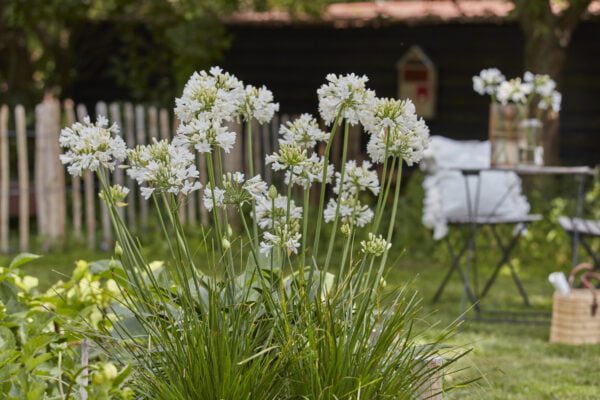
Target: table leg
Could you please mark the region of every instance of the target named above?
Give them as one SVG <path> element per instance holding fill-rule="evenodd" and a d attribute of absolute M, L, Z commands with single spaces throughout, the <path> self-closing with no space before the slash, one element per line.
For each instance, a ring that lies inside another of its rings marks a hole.
<path fill-rule="evenodd" d="M 581 218 L 583 210 L 584 193 L 585 175 L 579 175 L 575 178 L 578 182 L 578 186 L 576 203 L 575 218 Z M 574 266 L 578 264 L 579 237 L 579 233 L 576 228 L 572 237 L 572 265 Z"/>

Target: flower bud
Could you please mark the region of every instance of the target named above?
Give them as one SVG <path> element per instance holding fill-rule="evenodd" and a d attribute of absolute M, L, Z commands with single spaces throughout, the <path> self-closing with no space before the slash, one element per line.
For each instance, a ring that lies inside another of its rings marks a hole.
<path fill-rule="evenodd" d="M 227 250 L 228 249 L 231 247 L 231 243 L 229 241 L 225 236 L 222 240 L 222 243 L 223 249 Z"/>
<path fill-rule="evenodd" d="M 115 246 L 114 252 L 117 257 L 121 257 L 123 254 L 123 250 L 118 241 L 116 241 Z"/>
<path fill-rule="evenodd" d="M 273 185 L 271 185 L 268 191 L 268 197 L 270 200 L 274 200 L 277 198 L 278 194 L 276 187 Z"/>

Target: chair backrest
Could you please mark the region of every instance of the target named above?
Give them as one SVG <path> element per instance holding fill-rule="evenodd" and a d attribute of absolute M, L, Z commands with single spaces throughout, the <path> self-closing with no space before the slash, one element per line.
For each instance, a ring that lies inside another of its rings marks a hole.
<path fill-rule="evenodd" d="M 425 196 L 423 208 L 423 223 L 434 230 L 434 238 L 439 239 L 447 235 L 447 220 L 453 218 L 464 218 L 469 216 L 469 198 L 472 212 L 476 212 L 477 216 L 516 218 L 528 214 L 530 206 L 522 191 L 521 179 L 514 173 L 502 171 L 482 171 L 479 176 L 465 176 L 456 169 L 465 168 L 487 168 L 490 164 L 490 145 L 488 141 L 458 141 L 439 136 L 433 136 L 421 167 L 428 173 L 424 183 Z"/>

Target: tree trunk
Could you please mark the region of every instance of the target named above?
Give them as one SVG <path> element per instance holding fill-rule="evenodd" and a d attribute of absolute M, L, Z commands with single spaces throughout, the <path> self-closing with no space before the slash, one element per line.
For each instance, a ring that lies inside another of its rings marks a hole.
<path fill-rule="evenodd" d="M 526 35 L 525 52 L 525 70 L 540 74 L 547 74 L 556 81 L 559 89 L 559 91 L 562 83 L 562 76 L 566 58 L 566 47 L 561 45 L 560 41 L 554 34 L 548 34 L 544 35 Z M 544 122 L 543 142 L 544 150 L 544 163 L 547 165 L 558 165 L 560 161 L 560 145 L 559 114 L 551 112 Z"/>
<path fill-rule="evenodd" d="M 563 71 L 566 59 L 566 52 L 571 40 L 572 34 L 592 0 L 570 0 L 564 3 L 569 6 L 558 14 L 554 14 L 550 0 L 533 1 L 529 0 L 514 0 L 515 7 L 525 38 L 525 69 L 534 73 L 547 74 L 556 81 L 559 91 L 562 85 Z M 544 160 L 546 164 L 557 164 L 559 160 L 560 141 L 559 128 L 559 115 L 549 115 L 544 125 L 544 145 L 545 149 Z"/>

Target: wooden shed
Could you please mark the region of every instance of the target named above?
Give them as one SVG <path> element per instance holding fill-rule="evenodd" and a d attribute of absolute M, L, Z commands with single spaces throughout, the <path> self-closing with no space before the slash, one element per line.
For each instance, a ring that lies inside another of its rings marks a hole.
<path fill-rule="evenodd" d="M 523 74 L 524 39 L 519 26 L 510 16 L 511 3 L 499 0 L 467 1 L 440 0 L 334 4 L 319 18 L 293 17 L 284 12 L 250 12 L 234 14 L 226 22 L 233 41 L 222 66 L 248 83 L 270 87 L 285 113 L 316 112 L 317 105 L 316 90 L 329 72 L 366 74 L 370 79 L 370 85 L 380 96 L 395 97 L 398 92 L 398 75 L 396 64 L 412 46 L 419 46 L 434 64 L 437 72 L 436 115 L 428 121 L 433 134 L 443 135 L 459 139 L 483 139 L 487 137 L 488 99 L 477 95 L 472 88 L 471 77 L 483 68 L 494 66 L 500 68 L 509 77 Z M 563 84 L 563 108 L 561 114 L 561 157 L 567 163 L 600 163 L 600 33 L 600 7 L 595 1 L 588 11 L 588 15 L 575 32 L 569 49 Z"/>

